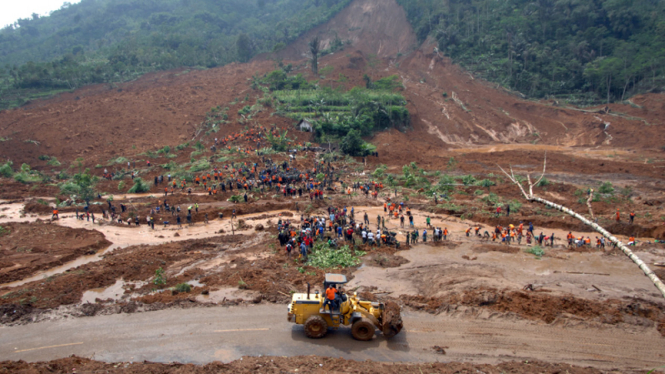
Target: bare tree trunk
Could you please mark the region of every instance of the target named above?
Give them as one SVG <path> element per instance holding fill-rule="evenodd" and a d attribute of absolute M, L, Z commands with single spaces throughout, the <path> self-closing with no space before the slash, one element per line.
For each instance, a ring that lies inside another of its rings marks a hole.
<path fill-rule="evenodd" d="M 614 236 L 602 227 L 570 209 L 561 205 L 556 204 L 552 202 L 535 196 L 533 192 L 533 186 L 538 184 L 544 177 L 546 169 L 546 156 L 545 156 L 543 172 L 539 179 L 534 183 L 532 182 L 529 174 L 527 174 L 527 179 L 529 192 L 527 193 L 522 183 L 518 181 L 514 174 L 512 167 L 510 169 L 511 173 L 509 174 L 500 166 L 501 171 L 509 178 L 512 183 L 518 186 L 526 200 L 531 201 L 535 201 L 568 214 L 576 218 L 587 225 L 591 227 L 596 231 L 601 234 L 620 249 L 639 267 L 661 293 L 665 298 L 665 285 L 646 264 L 625 245 Z M 590 198 L 587 202 L 591 213 L 593 217 L 590 204 L 593 194 L 592 192 Z"/>

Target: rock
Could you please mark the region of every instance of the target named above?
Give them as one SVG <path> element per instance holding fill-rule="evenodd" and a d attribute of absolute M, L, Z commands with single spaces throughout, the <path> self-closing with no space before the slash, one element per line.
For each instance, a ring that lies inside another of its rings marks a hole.
<path fill-rule="evenodd" d="M 174 235 L 174 237 L 180 237 L 180 234 L 176 232 Z"/>
<path fill-rule="evenodd" d="M 255 231 L 263 231 L 265 229 L 263 225 L 261 224 L 259 224 L 255 226 Z"/>

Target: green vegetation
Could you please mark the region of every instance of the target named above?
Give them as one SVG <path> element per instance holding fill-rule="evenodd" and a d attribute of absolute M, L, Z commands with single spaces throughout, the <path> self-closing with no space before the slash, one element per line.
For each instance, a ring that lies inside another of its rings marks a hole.
<path fill-rule="evenodd" d="M 340 143 L 347 154 L 358 156 L 375 151 L 374 147 L 364 142 L 361 137 L 371 136 L 377 131 L 393 128 L 403 131 L 410 126 L 410 114 L 405 107 L 406 101 L 402 95 L 391 91 L 402 86 L 397 76 L 387 77 L 373 83 L 369 77 L 366 78 L 368 88 L 354 88 L 347 92 L 326 87 L 318 88 L 300 75 L 288 76 L 289 66 L 283 67 L 260 78 L 255 77 L 252 86 L 264 90 L 265 96 L 260 101 L 266 105 L 274 107 L 279 114 L 296 120 L 308 119 L 312 123 L 315 139 L 321 143 L 329 142 Z M 250 115 L 250 109 L 247 105 L 238 113 Z M 358 133 L 350 133 L 353 129 Z"/>
<path fill-rule="evenodd" d="M 155 272 L 155 277 L 153 281 L 153 284 L 159 286 L 165 285 L 167 283 L 165 274 L 164 270 L 160 267 Z"/>
<path fill-rule="evenodd" d="M 309 257 L 308 265 L 315 267 L 324 269 L 341 267 L 342 268 L 359 265 L 361 261 L 359 257 L 365 256 L 365 252 L 361 251 L 354 251 L 349 248 L 349 246 L 344 246 L 338 249 L 332 248 L 327 245 L 327 243 L 316 243 Z"/>
<path fill-rule="evenodd" d="M 71 181 L 66 182 L 59 185 L 60 190 L 62 194 L 68 195 L 75 199 L 77 198 L 87 202 L 95 198 L 95 193 L 94 187 L 98 180 L 98 177 L 94 176 L 90 173 L 90 169 L 85 169 L 85 170 L 74 175 Z"/>
<path fill-rule="evenodd" d="M 150 188 L 149 184 L 143 181 L 142 178 L 135 178 L 134 180 L 134 184 L 128 191 L 128 193 L 142 193 L 147 192 L 151 189 Z"/>
<path fill-rule="evenodd" d="M 530 248 L 527 250 L 527 253 L 530 253 L 537 257 L 539 259 L 545 254 L 544 249 L 539 246 L 535 246 Z"/>
<path fill-rule="evenodd" d="M 212 169 L 212 167 L 209 161 L 205 159 L 201 159 L 195 163 L 191 166 L 190 171 L 195 172 L 199 172 Z"/>
<path fill-rule="evenodd" d="M 538 183 L 537 186 L 542 187 L 544 187 L 550 185 L 551 183 L 547 178 L 543 177 Z"/>
<path fill-rule="evenodd" d="M 10 178 L 13 176 L 14 172 L 12 168 L 13 163 L 10 161 L 5 162 L 7 163 L 2 164 L 2 166 L 0 166 L 0 175 L 6 178 Z"/>
<path fill-rule="evenodd" d="M 4 227 L 0 226 L 0 237 L 5 236 L 3 235 L 8 235 L 10 232 L 10 230 Z"/>
<path fill-rule="evenodd" d="M 611 182 L 604 182 L 597 191 L 601 194 L 606 194 L 610 195 L 614 193 L 615 190 Z"/>
<path fill-rule="evenodd" d="M 271 51 L 279 44 L 287 45 L 312 28 L 325 22 L 346 6 L 351 0 L 292 0 L 256 1 L 234 0 L 217 1 L 203 0 L 169 0 L 155 1 L 133 0 L 96 0 L 64 5 L 48 17 L 32 16 L 0 29 L 0 110 L 23 104 L 28 100 L 74 89 L 89 84 L 132 80 L 147 72 L 171 69 L 179 67 L 208 68 L 224 65 L 234 61 L 247 61 L 256 54 Z"/>
<path fill-rule="evenodd" d="M 602 101 L 623 100 L 630 94 L 660 88 L 665 80 L 665 2 L 645 0 L 588 0 L 566 1 L 543 0 L 469 1 L 455 0 L 449 1 L 397 0 L 405 9 L 420 41 L 429 36 L 436 38 L 439 51 L 471 70 L 490 80 L 533 97 L 553 96 L 581 103 L 597 103 Z"/>
<path fill-rule="evenodd" d="M 175 291 L 182 293 L 187 293 L 191 292 L 191 285 L 190 285 L 187 283 L 180 283 L 175 286 Z"/>

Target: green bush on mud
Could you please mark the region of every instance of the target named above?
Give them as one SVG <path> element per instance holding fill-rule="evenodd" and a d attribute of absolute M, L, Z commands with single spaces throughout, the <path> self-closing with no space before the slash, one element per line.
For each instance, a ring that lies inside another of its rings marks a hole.
<path fill-rule="evenodd" d="M 0 227 L 0 237 L 5 236 L 3 235 L 8 235 L 10 232 L 10 230 L 5 228 L 1 226 Z"/>
<path fill-rule="evenodd" d="M 152 283 L 158 286 L 161 286 L 166 284 L 166 278 L 164 270 L 160 267 L 155 272 L 155 277 Z"/>
<path fill-rule="evenodd" d="M 362 251 L 354 251 L 349 248 L 349 246 L 344 246 L 338 249 L 332 248 L 323 243 L 317 243 L 309 257 L 308 265 L 322 269 L 342 267 L 343 268 L 360 265 L 361 261 L 360 257 L 364 256 L 366 253 Z"/>
<path fill-rule="evenodd" d="M 149 185 L 140 178 L 136 178 L 134 181 L 134 185 L 129 189 L 128 193 L 141 193 L 148 192 L 150 189 Z"/>
<path fill-rule="evenodd" d="M 187 293 L 191 292 L 191 286 L 187 283 L 180 283 L 175 286 L 175 290 L 178 292 L 183 293 Z"/>
<path fill-rule="evenodd" d="M 6 178 L 10 178 L 13 176 L 14 172 L 12 168 L 13 163 L 11 161 L 7 161 L 6 163 L 1 166 L 0 167 L 0 175 Z"/>
<path fill-rule="evenodd" d="M 526 253 L 530 253 L 534 255 L 538 258 L 541 258 L 545 253 L 542 247 L 538 246 L 535 246 L 526 251 L 528 252 Z"/>

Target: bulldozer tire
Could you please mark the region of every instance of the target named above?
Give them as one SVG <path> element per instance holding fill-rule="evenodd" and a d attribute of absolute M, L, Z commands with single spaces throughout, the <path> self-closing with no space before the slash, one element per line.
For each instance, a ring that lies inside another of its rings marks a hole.
<path fill-rule="evenodd" d="M 328 326 L 325 320 L 321 316 L 315 315 L 317 316 L 312 316 L 307 319 L 304 326 L 305 333 L 307 337 L 315 339 L 322 338 L 326 335 Z"/>
<path fill-rule="evenodd" d="M 357 340 L 364 341 L 368 341 L 372 339 L 374 335 L 375 331 L 375 326 L 368 318 L 362 318 L 353 323 L 351 330 L 352 336 Z"/>

